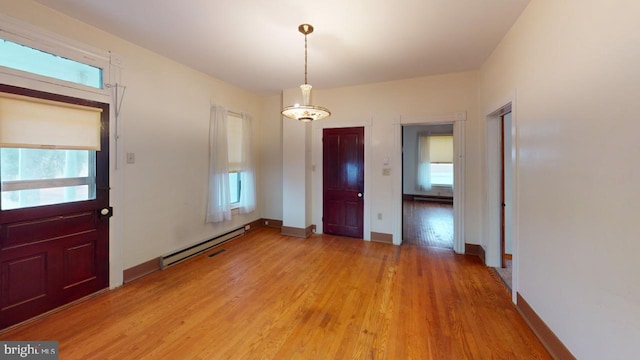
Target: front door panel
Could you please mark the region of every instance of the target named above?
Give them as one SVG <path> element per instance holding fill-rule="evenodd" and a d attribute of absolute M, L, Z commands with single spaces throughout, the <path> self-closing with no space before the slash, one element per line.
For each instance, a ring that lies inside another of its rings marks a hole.
<path fill-rule="evenodd" d="M 109 281 L 108 255 L 109 243 L 109 217 L 100 215 L 100 210 L 108 207 L 109 190 L 108 181 L 108 105 L 29 90 L 0 85 L 0 91 L 102 108 L 101 150 L 95 153 L 95 179 L 91 176 L 95 190 L 95 198 L 52 205 L 20 207 L 0 211 L 0 329 L 13 325 L 108 287 Z M 58 188 L 52 188 L 51 192 L 62 191 Z"/>

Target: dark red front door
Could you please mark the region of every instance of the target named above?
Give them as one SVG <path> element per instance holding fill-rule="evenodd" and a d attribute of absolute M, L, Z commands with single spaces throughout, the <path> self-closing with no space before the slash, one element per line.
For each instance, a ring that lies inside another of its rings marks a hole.
<path fill-rule="evenodd" d="M 55 169 L 58 164 L 71 156 L 86 156 L 83 167 L 92 168 L 84 171 L 84 177 L 65 177 L 63 173 L 56 186 L 38 185 L 46 190 L 37 195 L 38 199 L 54 196 L 63 192 L 82 192 L 83 185 L 89 189 L 85 200 L 38 206 L 30 205 L 11 205 L 12 195 L 16 189 L 34 184 L 46 184 L 43 180 L 17 181 L 2 177 L 2 196 L 0 203 L 0 273 L 0 329 L 23 321 L 108 287 L 109 283 L 109 182 L 108 105 L 29 90 L 0 85 L 0 91 L 56 101 L 77 104 L 102 109 L 101 122 L 101 151 L 86 151 L 82 154 L 58 153 L 56 149 L 49 158 L 45 157 L 40 162 L 19 160 L 15 167 L 34 172 L 34 166 Z M 3 148 L 0 153 L 7 164 L 16 158 L 7 155 L 6 150 L 18 150 Z M 60 187 L 60 183 L 82 183 L 82 186 Z M 20 153 L 20 157 L 32 157 L 27 149 Z M 25 198 L 34 197 L 32 193 L 19 194 Z"/>
<path fill-rule="evenodd" d="M 323 134 L 323 233 L 360 238 L 363 238 L 364 171 L 364 128 L 360 127 L 348 128 L 324 129 Z"/>

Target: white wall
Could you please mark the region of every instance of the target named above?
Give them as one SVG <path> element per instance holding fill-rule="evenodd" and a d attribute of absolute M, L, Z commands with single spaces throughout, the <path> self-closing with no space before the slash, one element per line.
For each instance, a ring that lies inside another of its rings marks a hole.
<path fill-rule="evenodd" d="M 504 100 L 516 93 L 516 140 L 519 162 L 514 170 L 517 180 L 516 256 L 519 263 L 518 291 L 578 359 L 627 359 L 637 357 L 640 328 L 640 281 L 638 265 L 640 246 L 637 216 L 640 211 L 640 169 L 637 165 L 640 103 L 640 22 L 636 21 L 640 10 L 639 2 L 618 0 L 584 2 L 576 0 L 558 1 L 533 0 L 523 14 L 484 65 L 480 73 L 480 102 L 483 117 L 505 104 Z"/>
<path fill-rule="evenodd" d="M 283 130 L 282 116 L 280 114 L 282 107 L 282 95 L 266 97 L 263 101 L 263 119 L 259 133 L 261 137 L 261 146 L 260 161 L 263 171 L 262 181 L 260 185 L 263 190 L 263 217 L 267 219 L 282 220 L 283 216 Z"/>
<path fill-rule="evenodd" d="M 5 14 L 55 33 L 122 56 L 123 64 L 121 85 L 127 86 L 121 113 L 123 144 L 120 155 L 125 152 L 135 152 L 136 164 L 122 164 L 117 172 L 112 163 L 111 172 L 120 181 L 112 184 L 112 199 L 121 198 L 122 202 L 116 205 L 112 222 L 120 225 L 111 235 L 111 243 L 121 245 L 121 254 L 112 254 L 111 264 L 119 261 L 125 269 L 196 242 L 210 238 L 245 223 L 261 217 L 260 210 L 248 215 L 237 216 L 230 222 L 217 225 L 205 224 L 206 199 L 207 191 L 209 107 L 212 101 L 226 106 L 232 110 L 252 113 L 257 130 L 265 127 L 261 123 L 262 101 L 258 96 L 205 75 L 28 0 L 0 0 L 0 10 Z M 263 195 L 258 188 L 258 200 Z M 256 153 L 263 153 L 258 146 Z M 271 145 L 259 140 L 259 144 Z M 262 181 L 259 173 L 257 183 Z M 257 132 L 255 138 L 262 139 Z"/>
<path fill-rule="evenodd" d="M 282 181 L 281 185 L 282 191 L 282 214 L 283 226 L 304 229 L 311 225 L 311 211 L 310 190 L 311 182 L 310 175 L 311 169 L 309 151 L 311 124 L 285 118 L 282 124 Z M 283 102 L 288 105 L 301 102 L 301 91 L 294 89 L 283 91 Z"/>

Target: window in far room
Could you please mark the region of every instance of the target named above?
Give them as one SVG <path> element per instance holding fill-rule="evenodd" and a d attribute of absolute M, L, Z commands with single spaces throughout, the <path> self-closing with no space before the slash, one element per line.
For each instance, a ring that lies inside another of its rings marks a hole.
<path fill-rule="evenodd" d="M 419 164 L 418 183 L 421 189 L 426 190 L 434 186 L 449 187 L 453 186 L 453 135 L 421 135 L 419 138 Z"/>
<path fill-rule="evenodd" d="M 430 163 L 431 177 L 431 186 L 453 186 L 453 136 L 430 136 L 430 147 L 431 159 Z"/>

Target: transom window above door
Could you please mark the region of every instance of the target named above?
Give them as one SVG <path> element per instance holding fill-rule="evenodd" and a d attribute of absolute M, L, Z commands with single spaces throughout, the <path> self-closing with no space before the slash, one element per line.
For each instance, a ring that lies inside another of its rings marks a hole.
<path fill-rule="evenodd" d="M 103 70 L 100 68 L 56 55 L 8 40 L 0 38 L 0 66 L 74 83 L 101 89 L 103 88 Z"/>

